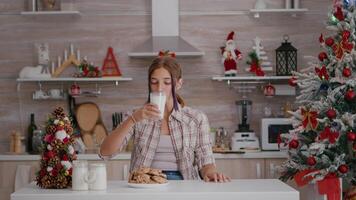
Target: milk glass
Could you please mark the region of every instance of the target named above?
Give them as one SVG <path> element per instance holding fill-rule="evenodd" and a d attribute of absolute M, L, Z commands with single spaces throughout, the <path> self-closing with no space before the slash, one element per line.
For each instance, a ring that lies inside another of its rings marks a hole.
<path fill-rule="evenodd" d="M 163 91 L 158 91 L 160 92 L 151 92 L 150 95 L 150 103 L 156 104 L 158 106 L 160 113 L 160 118 L 163 119 L 165 106 L 166 101 L 166 97 Z"/>

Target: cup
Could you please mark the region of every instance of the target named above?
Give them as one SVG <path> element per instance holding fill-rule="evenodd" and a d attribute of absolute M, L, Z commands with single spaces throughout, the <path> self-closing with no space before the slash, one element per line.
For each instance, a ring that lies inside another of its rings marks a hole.
<path fill-rule="evenodd" d="M 166 97 L 164 93 L 165 92 L 160 91 L 158 92 L 151 92 L 150 95 L 150 103 L 156 104 L 158 107 L 160 111 L 160 118 L 163 119 L 165 106 L 166 101 Z"/>
<path fill-rule="evenodd" d="M 89 186 L 86 180 L 88 175 L 88 165 L 87 161 L 81 161 L 75 160 L 73 162 L 72 182 L 72 190 L 88 190 L 89 188 Z"/>
<path fill-rule="evenodd" d="M 89 165 L 89 171 L 88 175 L 85 179 L 85 180 L 89 185 L 89 190 L 105 190 L 107 186 L 107 178 L 106 167 L 105 163 L 93 163 Z"/>
<path fill-rule="evenodd" d="M 51 97 L 56 98 L 60 97 L 61 93 L 60 89 L 53 89 L 49 90 L 49 93 Z"/>

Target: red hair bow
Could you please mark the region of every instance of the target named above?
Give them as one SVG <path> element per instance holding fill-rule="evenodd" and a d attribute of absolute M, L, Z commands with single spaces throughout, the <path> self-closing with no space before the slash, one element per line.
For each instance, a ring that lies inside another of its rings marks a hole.
<path fill-rule="evenodd" d="M 176 57 L 176 54 L 173 52 L 168 51 L 170 50 L 163 51 L 165 50 L 161 50 L 158 55 L 160 57 L 168 56 L 174 58 Z"/>

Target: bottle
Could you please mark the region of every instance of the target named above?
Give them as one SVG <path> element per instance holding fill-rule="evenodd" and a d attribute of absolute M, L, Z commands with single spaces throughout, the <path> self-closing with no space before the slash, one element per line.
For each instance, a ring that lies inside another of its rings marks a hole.
<path fill-rule="evenodd" d="M 32 153 L 33 151 L 32 142 L 34 129 L 35 131 L 37 128 L 37 127 L 35 123 L 34 117 L 34 113 L 31 113 L 31 119 L 30 123 L 28 127 L 27 144 L 27 149 L 26 149 L 28 153 Z"/>

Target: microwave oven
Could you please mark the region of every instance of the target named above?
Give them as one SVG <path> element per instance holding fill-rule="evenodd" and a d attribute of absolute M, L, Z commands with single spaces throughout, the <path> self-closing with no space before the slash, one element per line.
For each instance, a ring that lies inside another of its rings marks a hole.
<path fill-rule="evenodd" d="M 262 118 L 261 121 L 261 138 L 262 150 L 281 150 L 278 146 L 278 140 L 279 135 L 284 133 L 288 133 L 290 132 L 288 131 L 293 129 L 292 122 L 290 118 Z M 280 146 L 282 150 L 283 148 L 284 144 L 281 144 Z"/>

